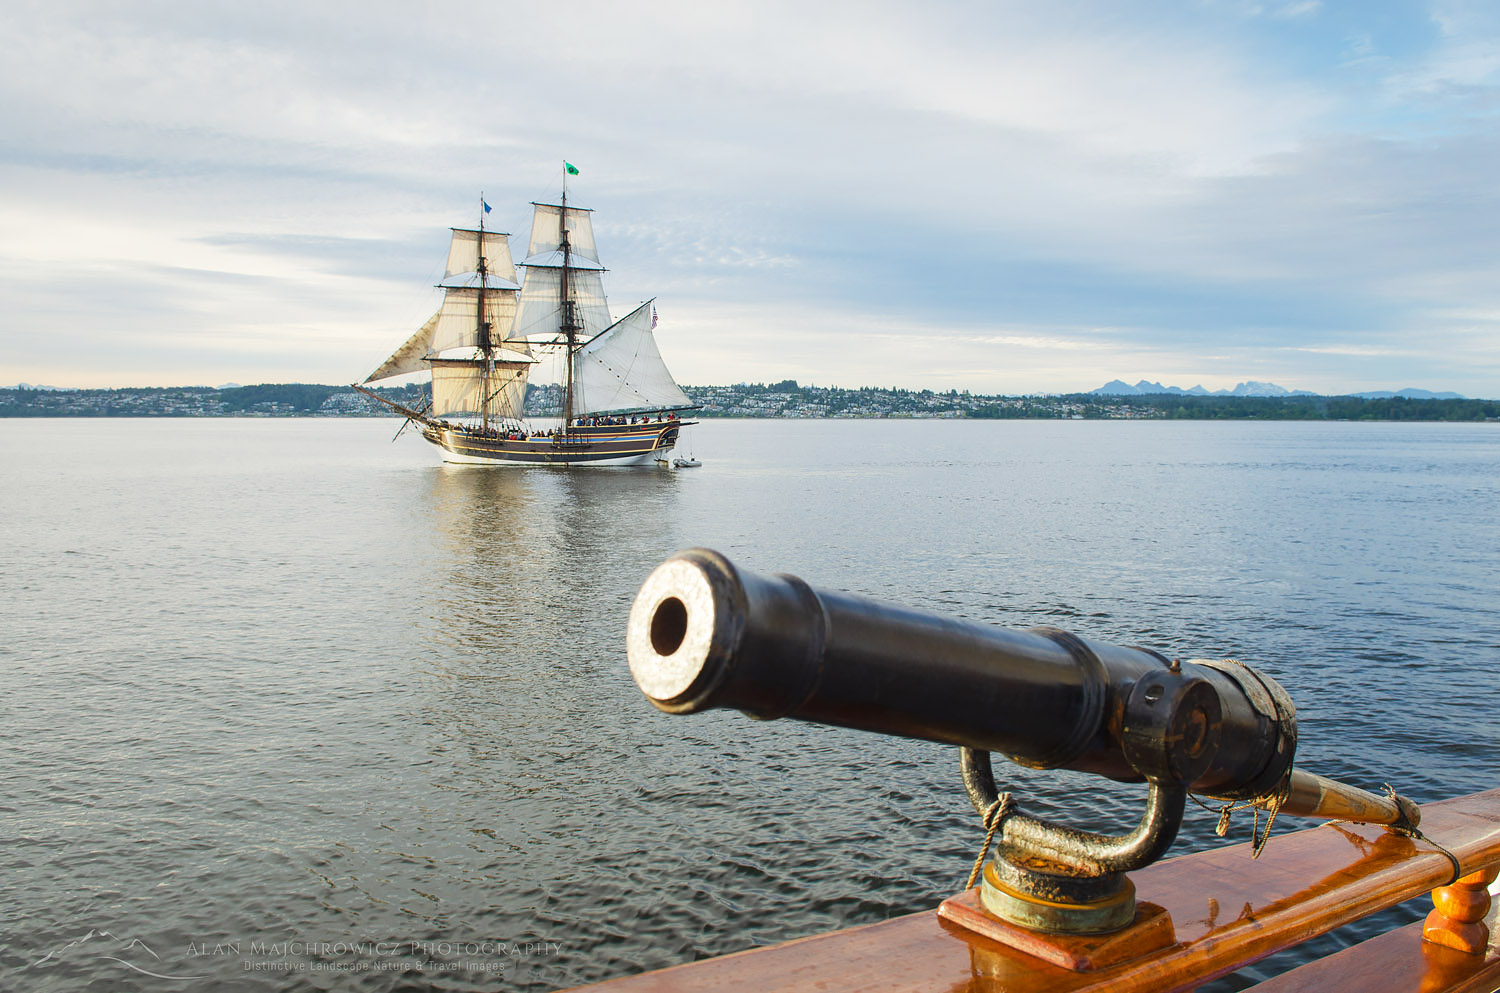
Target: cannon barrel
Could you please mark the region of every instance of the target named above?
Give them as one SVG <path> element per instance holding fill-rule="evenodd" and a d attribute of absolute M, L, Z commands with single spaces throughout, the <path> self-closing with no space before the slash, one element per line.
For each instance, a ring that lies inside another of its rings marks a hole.
<path fill-rule="evenodd" d="M 811 587 L 797 577 L 743 572 L 717 552 L 692 548 L 659 564 L 643 585 L 631 609 L 627 638 L 630 669 L 643 694 L 660 710 L 682 714 L 727 706 L 763 719 L 786 717 L 998 752 L 1027 767 L 1076 769 L 1117 779 L 1176 783 L 1203 794 L 1233 798 L 1262 797 L 1286 785 L 1295 748 L 1295 718 L 1290 700 L 1272 680 L 1234 662 L 1174 662 L 1153 651 L 1084 639 L 1050 627 L 1012 631 Z"/>

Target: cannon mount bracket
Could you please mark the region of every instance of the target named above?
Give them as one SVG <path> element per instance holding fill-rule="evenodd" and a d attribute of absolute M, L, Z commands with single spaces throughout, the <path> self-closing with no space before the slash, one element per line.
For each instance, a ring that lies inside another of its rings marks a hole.
<path fill-rule="evenodd" d="M 1164 780 L 1150 780 L 1146 808 L 1137 826 L 1126 835 L 1106 835 L 1085 831 L 1026 815 L 1011 805 L 995 831 L 994 852 L 982 873 L 979 898 L 984 908 L 1002 920 L 1035 931 L 1058 934 L 1103 934 L 1128 927 L 1136 918 L 1135 890 L 1125 873 L 1154 863 L 1171 846 L 1184 816 L 1187 787 Z M 1000 799 L 988 751 L 961 748 L 961 769 L 968 796 L 982 817 L 989 813 Z"/>

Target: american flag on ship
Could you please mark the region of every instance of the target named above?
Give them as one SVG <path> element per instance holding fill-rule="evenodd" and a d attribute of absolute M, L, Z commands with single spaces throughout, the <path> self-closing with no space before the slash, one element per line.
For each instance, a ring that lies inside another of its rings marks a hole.
<path fill-rule="evenodd" d="M 658 318 L 657 314 L 656 309 L 653 304 L 652 309 L 652 319 L 651 328 L 654 330 L 658 322 Z"/>

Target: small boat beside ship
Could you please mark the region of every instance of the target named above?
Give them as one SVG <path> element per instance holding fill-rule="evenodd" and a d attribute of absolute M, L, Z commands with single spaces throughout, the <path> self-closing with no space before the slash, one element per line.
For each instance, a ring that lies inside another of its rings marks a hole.
<path fill-rule="evenodd" d="M 491 209 L 481 196 L 479 222 L 475 228 L 454 228 L 442 282 L 443 300 L 439 310 L 356 388 L 420 425 L 423 438 L 442 449 L 444 461 L 488 465 L 575 465 L 608 466 L 668 463 L 682 427 L 681 412 L 697 409 L 668 371 L 654 339 L 657 316 L 653 298 L 617 320 L 610 317 L 590 210 L 569 204 L 565 185 L 558 203 L 535 203 L 526 259 L 514 263 L 508 234 L 486 229 L 484 217 Z M 526 401 L 531 370 L 548 353 L 561 359 L 562 408 L 554 425 L 539 424 L 527 416 Z M 365 388 L 366 384 L 427 370 L 431 377 L 431 404 L 421 411 L 406 407 Z"/>

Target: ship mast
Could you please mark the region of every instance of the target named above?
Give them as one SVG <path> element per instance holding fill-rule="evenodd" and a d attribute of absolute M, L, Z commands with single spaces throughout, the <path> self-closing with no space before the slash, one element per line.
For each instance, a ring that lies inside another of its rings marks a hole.
<path fill-rule="evenodd" d="M 559 329 L 565 337 L 565 383 L 563 401 L 563 425 L 565 434 L 572 420 L 574 383 L 574 354 L 576 350 L 578 333 L 581 329 L 577 322 L 574 302 L 570 297 L 569 276 L 571 260 L 571 250 L 566 209 L 566 176 L 565 172 L 559 217 L 560 247 L 563 255 L 560 279 L 561 313 L 561 324 Z"/>
<path fill-rule="evenodd" d="M 479 218 L 478 240 L 476 249 L 479 280 L 477 291 L 477 344 L 484 359 L 480 388 L 482 426 L 487 433 L 491 425 L 491 409 L 492 401 L 490 385 L 494 372 L 493 344 L 490 323 L 486 318 L 487 261 L 486 256 L 484 223 L 485 201 L 481 192 L 481 207 Z"/>

